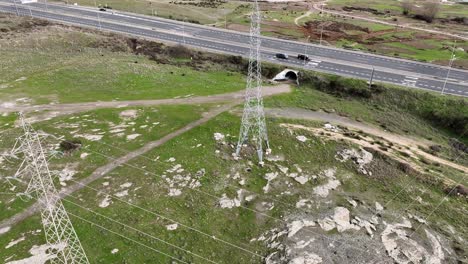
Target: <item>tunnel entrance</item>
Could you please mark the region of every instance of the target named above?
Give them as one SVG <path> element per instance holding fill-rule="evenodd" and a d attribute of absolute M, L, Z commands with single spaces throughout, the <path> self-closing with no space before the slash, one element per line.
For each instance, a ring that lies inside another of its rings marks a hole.
<path fill-rule="evenodd" d="M 285 69 L 274 77 L 272 80 L 278 82 L 284 82 L 291 81 L 297 83 L 295 84 L 299 84 L 298 71 L 293 70 L 289 69 Z"/>

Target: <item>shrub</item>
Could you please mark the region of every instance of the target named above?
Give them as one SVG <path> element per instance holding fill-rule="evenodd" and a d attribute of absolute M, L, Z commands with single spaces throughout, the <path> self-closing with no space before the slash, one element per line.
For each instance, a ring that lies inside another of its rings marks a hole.
<path fill-rule="evenodd" d="M 75 139 L 71 140 L 65 140 L 61 142 L 59 146 L 61 151 L 66 152 L 71 152 L 75 150 L 80 148 L 82 145 L 81 141 L 78 139 Z"/>

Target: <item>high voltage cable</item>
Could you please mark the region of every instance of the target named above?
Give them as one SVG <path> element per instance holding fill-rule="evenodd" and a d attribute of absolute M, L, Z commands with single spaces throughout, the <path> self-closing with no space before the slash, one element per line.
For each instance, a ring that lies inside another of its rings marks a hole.
<path fill-rule="evenodd" d="M 159 250 L 149 246 L 138 241 L 125 236 L 121 234 L 106 228 L 99 224 L 97 224 L 89 220 L 83 218 L 79 216 L 72 213 L 69 213 L 69 215 L 70 215 L 81 220 L 90 224 L 94 226 L 96 226 L 104 230 L 119 236 L 123 238 L 131 241 L 139 245 L 147 248 L 175 260 L 176 261 L 181 263 L 185 263 L 189 264 L 189 263 L 179 259 L 167 253 L 163 252 Z"/>
<path fill-rule="evenodd" d="M 212 239 L 216 241 L 221 242 L 227 245 L 243 251 L 251 254 L 263 259 L 264 257 L 254 252 L 236 245 L 232 243 L 216 237 L 216 236 L 207 233 L 190 226 L 189 226 L 178 221 L 150 210 L 146 209 L 142 207 L 132 203 L 124 200 L 116 196 L 106 192 L 97 189 L 87 185 L 81 183 L 75 180 L 72 179 L 70 180 L 74 182 L 81 185 L 86 188 L 90 189 L 102 194 L 108 195 L 114 198 L 115 199 L 127 204 L 131 206 L 146 212 L 161 218 L 172 222 L 190 230 L 203 235 Z"/>
<path fill-rule="evenodd" d="M 80 208 L 113 222 L 123 226 L 146 236 L 170 246 L 173 247 L 190 254 L 194 256 L 202 259 L 211 263 L 219 263 L 214 261 L 213 261 L 195 253 L 189 250 L 183 248 L 159 238 L 140 230 L 124 223 L 118 221 L 99 213 L 88 208 L 82 206 L 65 198 L 62 199 Z M 68 195 L 76 199 L 78 199 L 78 198 L 72 195 Z"/>
<path fill-rule="evenodd" d="M 454 187 L 441 199 L 440 203 L 436 206 L 434 210 L 429 213 L 424 220 L 424 222 L 427 222 L 427 220 L 442 204 L 446 199 L 457 187 L 461 182 L 465 180 L 465 179 L 468 174 L 464 174 L 464 175 L 458 183 L 456 183 Z M 406 211 L 416 203 L 416 200 L 414 200 L 402 211 Z M 423 224 L 422 222 L 408 237 L 410 237 L 414 235 L 416 231 L 420 229 Z M 463 155 L 466 153 L 460 152 L 460 154 L 455 158 L 453 162 L 455 162 Z M 457 138 L 460 139 L 468 132 L 468 129 L 467 129 Z M 425 187 L 424 191 L 428 191 L 427 187 L 426 189 Z M 452 258 L 454 257 L 449 257 Z"/>
<path fill-rule="evenodd" d="M 288 222 L 285 220 L 272 216 L 269 215 L 259 211 L 240 205 L 239 208 L 260 214 L 271 219 L 282 222 L 287 224 Z M 218 200 L 222 198 L 204 191 L 198 189 L 194 189 L 187 187 L 182 186 L 182 188 L 186 188 L 186 189 L 201 193 L 202 193 L 215 199 Z M 129 164 L 126 162 L 122 162 L 122 164 L 123 164 L 130 167 L 147 173 L 151 175 L 159 177 L 157 174 L 152 172 L 133 165 Z M 329 240 L 339 243 L 344 243 L 337 240 L 316 232 L 307 227 L 302 228 L 316 235 L 321 236 Z M 108 156 L 104 154 L 95 152 L 96 153 L 104 157 L 106 157 L 112 160 L 117 160 L 117 159 L 110 156 Z M 361 249 L 350 245 L 347 245 L 347 246 L 363 252 L 366 252 Z"/>

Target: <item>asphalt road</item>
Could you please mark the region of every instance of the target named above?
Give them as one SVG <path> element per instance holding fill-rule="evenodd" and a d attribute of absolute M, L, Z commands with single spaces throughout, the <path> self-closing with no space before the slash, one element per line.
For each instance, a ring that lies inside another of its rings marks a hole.
<path fill-rule="evenodd" d="M 53 20 L 75 25 L 95 28 L 170 42 L 237 55 L 248 56 L 248 48 L 249 38 L 248 34 L 170 20 L 120 12 L 101 11 L 91 8 L 53 4 L 34 3 L 26 5 L 22 4 L 16 4 L 17 10 L 11 0 L 0 0 L 0 11 L 14 13 L 18 10 L 19 15 L 36 17 Z M 264 37 L 262 41 L 262 58 L 267 61 L 324 72 L 364 79 L 369 79 L 373 68 L 375 68 L 374 80 L 382 82 L 441 92 L 449 68 L 436 65 L 351 51 L 340 49 Z M 445 92 L 453 95 L 468 96 L 468 71 L 452 69 L 449 76 L 449 81 L 446 86 Z M 300 53 L 306 53 L 311 57 L 311 61 L 306 63 L 293 57 Z M 285 53 L 291 55 L 289 60 L 281 60 L 275 58 L 275 53 Z"/>

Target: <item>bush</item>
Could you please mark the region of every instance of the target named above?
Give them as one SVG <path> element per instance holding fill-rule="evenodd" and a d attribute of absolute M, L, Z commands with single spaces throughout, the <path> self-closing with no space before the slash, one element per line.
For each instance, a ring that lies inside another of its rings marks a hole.
<path fill-rule="evenodd" d="M 72 140 L 65 140 L 61 142 L 59 146 L 61 151 L 66 152 L 71 152 L 80 148 L 82 145 L 81 141 L 78 139 L 74 139 Z"/>
<path fill-rule="evenodd" d="M 175 58 L 183 58 L 187 59 L 192 57 L 192 53 L 190 49 L 186 48 L 187 47 L 180 45 L 176 45 L 178 46 L 169 46 L 167 49 L 167 54 Z"/>

